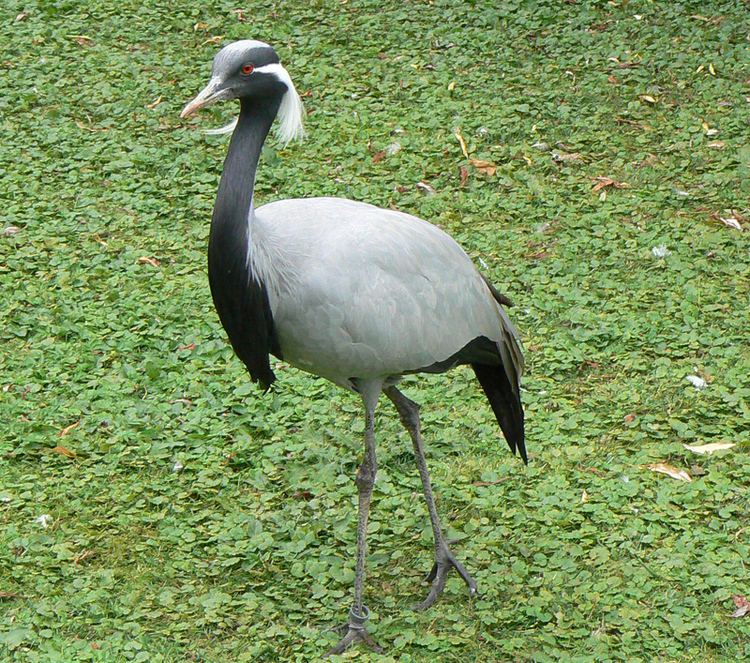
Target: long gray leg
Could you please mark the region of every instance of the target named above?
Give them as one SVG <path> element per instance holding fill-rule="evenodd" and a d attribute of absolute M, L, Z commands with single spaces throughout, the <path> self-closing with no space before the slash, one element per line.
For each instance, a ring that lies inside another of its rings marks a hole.
<path fill-rule="evenodd" d="M 325 655 L 342 654 L 351 645 L 357 641 L 362 641 L 378 653 L 383 651 L 373 640 L 367 631 L 365 625 L 369 617 L 369 610 L 363 603 L 363 586 L 367 548 L 366 541 L 366 533 L 373 487 L 377 470 L 374 429 L 374 407 L 377 400 L 377 393 L 374 402 L 363 393 L 366 415 L 364 458 L 357 472 L 356 481 L 359 494 L 359 504 L 357 538 L 357 554 L 354 590 L 354 602 L 349 614 L 347 633 L 341 641 Z M 378 394 L 381 386 L 377 384 Z"/>
<path fill-rule="evenodd" d="M 433 582 L 427 598 L 416 606 L 416 610 L 425 610 L 433 604 L 443 591 L 450 568 L 454 567 L 467 585 L 471 596 L 477 595 L 477 584 L 462 564 L 455 558 L 448 545 L 443 534 L 435 503 L 428 472 L 420 428 L 418 404 L 410 400 L 393 385 L 384 389 L 386 395 L 396 407 L 402 423 L 410 435 L 412 441 L 433 531 L 435 551 L 435 563 L 426 580 Z"/>

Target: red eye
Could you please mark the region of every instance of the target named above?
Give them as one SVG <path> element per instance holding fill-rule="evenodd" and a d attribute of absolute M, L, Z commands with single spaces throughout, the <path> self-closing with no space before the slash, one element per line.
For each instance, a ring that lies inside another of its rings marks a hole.
<path fill-rule="evenodd" d="M 242 74 L 247 75 L 248 75 L 252 74 L 254 70 L 254 66 L 251 64 L 246 64 L 242 66 L 241 70 Z"/>

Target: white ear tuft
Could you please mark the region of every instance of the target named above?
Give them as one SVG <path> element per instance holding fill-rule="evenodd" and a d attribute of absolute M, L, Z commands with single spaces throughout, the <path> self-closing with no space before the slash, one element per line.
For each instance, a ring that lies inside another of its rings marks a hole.
<path fill-rule="evenodd" d="M 224 126 L 219 128 L 203 130 L 204 135 L 222 135 L 230 133 L 234 131 L 238 122 L 238 118 L 236 118 L 228 124 Z"/>
<path fill-rule="evenodd" d="M 277 116 L 279 123 L 276 133 L 278 138 L 285 148 L 292 140 L 304 138 L 305 132 L 303 124 L 304 109 L 301 99 L 286 69 L 280 64 L 271 64 L 260 68 L 256 71 L 271 72 L 286 86 L 287 90 L 282 99 Z"/>

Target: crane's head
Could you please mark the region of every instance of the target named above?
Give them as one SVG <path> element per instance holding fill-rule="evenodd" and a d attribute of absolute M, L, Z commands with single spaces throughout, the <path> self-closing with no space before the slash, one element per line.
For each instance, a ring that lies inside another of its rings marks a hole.
<path fill-rule="evenodd" d="M 214 58 L 211 79 L 204 89 L 182 109 L 180 117 L 185 118 L 202 108 L 217 101 L 248 98 L 266 98 L 281 97 L 277 116 L 279 120 L 278 137 L 285 144 L 304 135 L 302 119 L 303 115 L 303 107 L 300 98 L 286 69 L 281 65 L 277 54 L 273 48 L 264 42 L 253 40 L 240 40 L 225 46 Z M 233 130 L 236 121 L 225 127 L 207 133 L 227 133 Z"/>

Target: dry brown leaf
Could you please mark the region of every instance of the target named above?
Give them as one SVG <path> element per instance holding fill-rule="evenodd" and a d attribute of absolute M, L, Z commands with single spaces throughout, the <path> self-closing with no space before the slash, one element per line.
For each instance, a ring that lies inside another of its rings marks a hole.
<path fill-rule="evenodd" d="M 190 343 L 190 344 L 178 346 L 178 350 L 182 351 L 187 350 L 193 351 L 196 347 L 196 344 L 194 343 Z"/>
<path fill-rule="evenodd" d="M 613 75 L 609 75 L 608 78 L 608 82 L 615 85 L 619 84 L 619 80 Z"/>
<path fill-rule="evenodd" d="M 80 420 L 66 427 L 59 432 L 59 437 L 64 437 L 70 432 L 76 428 L 80 425 Z"/>
<path fill-rule="evenodd" d="M 68 37 L 73 40 L 79 45 L 84 46 L 89 46 L 93 44 L 93 40 L 89 37 L 84 35 L 69 35 Z"/>
<path fill-rule="evenodd" d="M 646 467 L 652 471 L 665 474 L 677 480 L 688 482 L 692 481 L 691 477 L 686 471 L 678 469 L 665 463 L 658 463 L 654 464 L 651 464 Z"/>
<path fill-rule="evenodd" d="M 726 146 L 725 145 L 724 141 L 718 140 L 714 140 L 716 141 L 711 141 L 706 144 L 708 148 L 717 149 L 722 149 Z"/>
<path fill-rule="evenodd" d="M 626 183 L 616 181 L 608 177 L 598 176 L 592 179 L 595 183 L 592 189 L 593 192 L 596 192 L 606 187 L 612 186 L 614 188 L 620 189 L 629 187 L 630 186 Z"/>
<path fill-rule="evenodd" d="M 729 617 L 736 618 L 740 618 L 746 616 L 750 614 L 750 602 L 745 596 L 739 595 L 733 596 L 733 601 L 737 609 Z"/>
<path fill-rule="evenodd" d="M 374 163 L 378 163 L 386 156 L 386 152 L 384 151 L 379 151 L 375 153 L 374 153 L 372 157 Z"/>
<path fill-rule="evenodd" d="M 58 445 L 51 449 L 52 452 L 65 456 L 69 458 L 76 458 L 76 453 L 62 446 Z"/>
<path fill-rule="evenodd" d="M 73 558 L 73 563 L 77 565 L 89 558 L 96 555 L 95 551 L 88 549 L 87 548 Z"/>
<path fill-rule="evenodd" d="M 4 236 L 11 236 L 16 234 L 20 232 L 20 228 L 16 226 L 11 225 L 3 229 L 2 234 Z"/>
<path fill-rule="evenodd" d="M 0 599 L 21 597 L 21 595 L 17 593 L 13 592 L 0 591 Z"/>
<path fill-rule="evenodd" d="M 501 483 L 507 480 L 510 477 L 502 477 L 493 481 L 477 481 L 472 483 L 473 486 L 478 487 L 482 487 L 493 486 Z"/>
<path fill-rule="evenodd" d="M 151 103 L 147 104 L 146 103 L 146 108 L 151 109 L 153 109 L 162 102 L 162 96 L 159 96 L 156 100 Z"/>
<path fill-rule="evenodd" d="M 462 152 L 465 158 L 469 158 L 467 147 L 464 139 L 459 128 L 457 128 L 454 133 L 454 135 L 458 141 Z"/>
<path fill-rule="evenodd" d="M 729 449 L 737 445 L 735 444 L 737 443 L 721 442 L 694 446 L 692 445 L 683 444 L 683 447 L 691 452 L 703 455 L 707 454 L 711 454 L 717 451 Z"/>
<path fill-rule="evenodd" d="M 494 163 L 489 161 L 477 159 L 469 159 L 469 163 L 478 171 L 489 176 L 494 176 L 498 166 Z"/>
<path fill-rule="evenodd" d="M 639 99 L 648 103 L 653 104 L 657 103 L 657 99 L 650 95 L 644 94 L 640 95 L 639 94 Z"/>
<path fill-rule="evenodd" d="M 468 169 L 464 166 L 460 166 L 459 172 L 460 176 L 460 182 L 459 186 L 463 187 L 467 184 L 469 174 Z"/>
<path fill-rule="evenodd" d="M 238 22 L 244 22 L 246 21 L 245 10 L 243 9 L 236 9 L 232 12 L 236 14 Z"/>
<path fill-rule="evenodd" d="M 148 264 L 154 267 L 159 267 L 160 265 L 159 260 L 151 257 L 144 256 L 137 259 L 137 264 Z"/>
<path fill-rule="evenodd" d="M 589 496 L 586 490 L 584 489 L 581 496 L 581 503 L 587 503 L 589 500 Z"/>
<path fill-rule="evenodd" d="M 224 35 L 216 35 L 205 40 L 201 45 L 212 44 L 217 44 L 221 42 L 224 38 Z"/>
<path fill-rule="evenodd" d="M 582 160 L 582 155 L 579 153 L 553 152 L 551 156 L 554 161 L 559 162 L 576 162 Z"/>
<path fill-rule="evenodd" d="M 739 222 L 735 217 L 719 217 L 719 221 L 728 227 L 738 230 L 742 231 L 742 227 Z"/>
<path fill-rule="evenodd" d="M 203 22 L 197 22 L 193 27 L 194 31 L 205 31 L 209 29 L 209 25 L 207 23 Z"/>
<path fill-rule="evenodd" d="M 632 413 L 625 415 L 623 419 L 624 423 L 632 423 L 636 418 L 636 414 Z"/>

